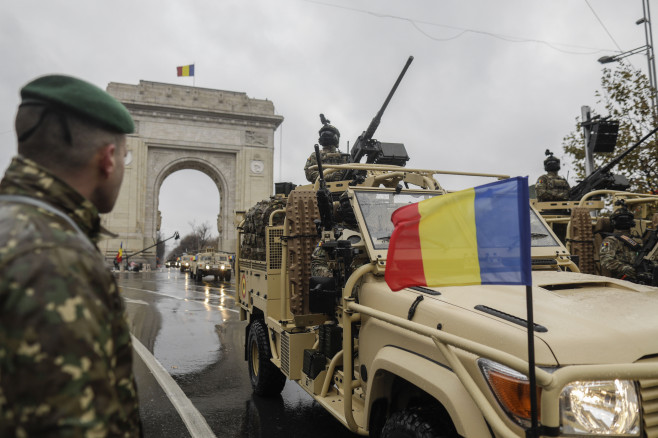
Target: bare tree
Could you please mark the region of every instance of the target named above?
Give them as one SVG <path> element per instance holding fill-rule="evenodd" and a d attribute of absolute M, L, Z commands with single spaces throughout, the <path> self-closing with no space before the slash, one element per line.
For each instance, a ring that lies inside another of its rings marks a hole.
<path fill-rule="evenodd" d="M 191 226 L 196 240 L 196 245 L 197 251 L 202 251 L 209 246 L 212 238 L 211 229 L 209 223 L 205 222 L 199 225 L 196 224 L 194 220 L 188 224 Z"/>
<path fill-rule="evenodd" d="M 184 253 L 193 254 L 204 250 L 210 247 L 216 249 L 218 248 L 218 237 L 212 236 L 210 225 L 206 222 L 202 224 L 198 225 L 194 221 L 189 223 L 192 229 L 192 233 L 184 236 L 179 240 L 179 244 L 167 255 L 167 259 L 174 259 Z"/>

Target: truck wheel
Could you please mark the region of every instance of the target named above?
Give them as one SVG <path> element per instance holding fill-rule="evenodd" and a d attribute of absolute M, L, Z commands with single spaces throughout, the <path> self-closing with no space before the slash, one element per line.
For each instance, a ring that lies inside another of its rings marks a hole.
<path fill-rule="evenodd" d="M 431 409 L 423 409 L 419 407 L 415 407 L 393 413 L 386 422 L 381 433 L 381 438 L 442 438 L 450 436 L 450 430 L 444 430 L 440 422 L 439 417 L 435 411 Z"/>
<path fill-rule="evenodd" d="M 229 282 L 231 278 L 231 272 L 229 271 L 230 272 L 226 272 L 224 277 L 224 281 Z"/>
<path fill-rule="evenodd" d="M 271 355 L 269 341 L 267 335 L 267 329 L 263 320 L 254 320 L 251 325 L 248 336 L 247 349 L 248 365 L 251 384 L 255 394 L 262 396 L 272 396 L 280 394 L 286 382 L 286 377 L 271 361 Z"/>

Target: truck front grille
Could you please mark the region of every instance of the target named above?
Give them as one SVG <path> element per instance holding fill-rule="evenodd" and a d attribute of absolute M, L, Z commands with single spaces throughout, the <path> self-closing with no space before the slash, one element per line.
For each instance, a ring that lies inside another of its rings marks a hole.
<path fill-rule="evenodd" d="M 640 381 L 640 392 L 643 414 L 643 426 L 646 438 L 658 438 L 658 379 L 656 380 L 644 380 Z"/>

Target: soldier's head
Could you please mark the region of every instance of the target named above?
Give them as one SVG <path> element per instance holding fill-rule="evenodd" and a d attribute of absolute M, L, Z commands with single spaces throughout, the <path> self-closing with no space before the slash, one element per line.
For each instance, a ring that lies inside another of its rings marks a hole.
<path fill-rule="evenodd" d="M 614 204 L 620 206 L 613 213 L 610 218 L 611 223 L 614 229 L 621 230 L 629 230 L 635 226 L 634 216 L 633 214 L 623 201 L 618 201 Z"/>
<path fill-rule="evenodd" d="M 349 228 L 354 228 L 358 226 L 355 214 L 349 199 L 348 193 L 345 192 L 340 195 L 337 205 L 336 212 L 336 217 L 338 221 L 342 223 Z"/>
<path fill-rule="evenodd" d="M 22 101 L 17 112 L 15 124 L 19 154 L 35 162 L 64 180 L 95 204 L 101 213 L 109 212 L 114 205 L 123 177 L 126 153 L 126 134 L 134 132 L 134 123 L 127 109 L 119 101 L 103 90 L 89 83 L 73 77 L 58 75 L 48 75 L 33 80 L 21 89 Z"/>
<path fill-rule="evenodd" d="M 332 125 L 328 124 L 324 124 L 319 131 L 319 136 L 318 143 L 325 148 L 334 146 L 336 147 L 339 145 L 340 133 L 338 129 Z"/>
<path fill-rule="evenodd" d="M 560 160 L 556 157 L 547 149 L 545 153 L 547 157 L 544 161 L 544 167 L 545 171 L 549 172 L 553 171 L 556 172 L 560 170 Z"/>

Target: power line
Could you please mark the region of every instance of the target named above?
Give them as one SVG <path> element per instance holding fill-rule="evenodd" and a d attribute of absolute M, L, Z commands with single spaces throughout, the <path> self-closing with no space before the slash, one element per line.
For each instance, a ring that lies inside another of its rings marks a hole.
<path fill-rule="evenodd" d="M 550 48 L 564 53 L 578 55 L 590 55 L 602 52 L 610 52 L 610 49 L 595 48 L 570 44 L 552 42 L 538 39 L 512 36 L 469 28 L 462 28 L 444 24 L 412 19 L 405 17 L 395 15 L 379 13 L 371 11 L 328 3 L 316 0 L 304 0 L 304 1 L 338 9 L 343 9 L 366 14 L 381 18 L 387 18 L 409 22 L 415 29 L 428 38 L 440 42 L 454 40 L 468 33 L 472 33 L 486 36 L 514 43 L 537 43 L 545 45 Z M 421 24 L 460 31 L 451 37 L 441 38 L 435 37 L 427 33 L 419 25 Z M 588 50 L 588 52 L 566 50 L 556 46 L 568 47 L 575 49 Z"/>
<path fill-rule="evenodd" d="M 585 2 L 588 6 L 605 31 L 618 49 L 621 53 L 623 51 L 612 35 L 607 28 L 603 22 L 595 11 L 591 5 L 588 0 L 585 0 Z"/>

